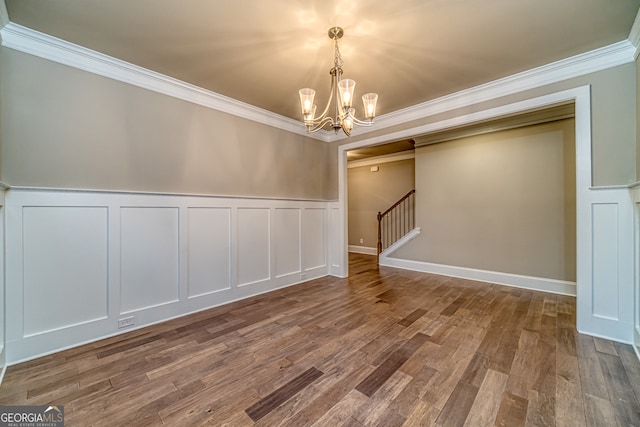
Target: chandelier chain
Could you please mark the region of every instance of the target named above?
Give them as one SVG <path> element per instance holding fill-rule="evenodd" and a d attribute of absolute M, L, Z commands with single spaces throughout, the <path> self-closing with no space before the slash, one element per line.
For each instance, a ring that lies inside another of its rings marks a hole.
<path fill-rule="evenodd" d="M 334 52 L 334 66 L 341 69 L 343 65 L 343 60 L 340 51 L 339 52 L 338 39 L 334 40 L 334 47 L 335 45 Z"/>

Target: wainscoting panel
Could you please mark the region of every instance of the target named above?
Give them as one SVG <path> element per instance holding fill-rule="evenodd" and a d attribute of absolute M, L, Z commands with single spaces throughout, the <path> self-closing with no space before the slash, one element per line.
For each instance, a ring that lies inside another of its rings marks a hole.
<path fill-rule="evenodd" d="M 302 221 L 303 227 L 303 232 L 302 241 L 304 249 L 303 256 L 303 269 L 307 271 L 322 268 L 326 268 L 326 263 L 327 256 L 326 243 L 327 239 L 326 234 L 326 209 L 311 208 L 309 209 L 304 209 Z M 321 245 L 317 244 L 321 241 Z"/>
<path fill-rule="evenodd" d="M 179 237 L 178 228 L 179 222 L 178 207 L 122 207 L 121 212 L 121 302 L 120 309 L 122 314 L 146 308 L 151 308 L 178 301 L 179 295 Z"/>
<path fill-rule="evenodd" d="M 245 286 L 268 280 L 270 279 L 270 211 L 268 208 L 239 208 L 237 214 L 238 234 L 238 286 Z"/>
<path fill-rule="evenodd" d="M 50 353 L 191 313 L 328 274 L 328 202 L 304 201 L 82 191 L 11 189 L 5 194 L 6 360 L 9 365 Z"/>
<path fill-rule="evenodd" d="M 193 207 L 188 209 L 188 298 L 200 296 L 231 288 L 231 208 L 215 208 Z"/>
<path fill-rule="evenodd" d="M 5 309 L 5 285 L 4 262 L 5 259 L 4 254 L 4 244 L 0 244 L 0 282 L 1 286 L 0 291 L 0 382 L 1 384 L 6 371 L 7 363 L 6 365 L 5 326 L 6 322 Z M 4 195 L 5 189 L 0 185 L 0 242 L 4 242 Z"/>
<path fill-rule="evenodd" d="M 634 314 L 633 337 L 633 344 L 638 358 L 640 359 L 640 187 L 635 187 L 631 193 L 634 209 L 634 268 L 635 272 L 634 283 Z"/>
<path fill-rule="evenodd" d="M 592 219 L 594 224 L 592 242 L 593 266 L 593 282 L 598 285 L 593 287 L 592 300 L 592 315 L 598 317 L 615 321 L 619 320 L 619 288 L 618 261 L 619 235 L 618 231 L 619 225 L 618 219 L 619 215 L 617 203 L 594 203 L 592 207 Z"/>
<path fill-rule="evenodd" d="M 633 207 L 628 189 L 604 188 L 590 190 L 587 196 L 591 207 L 586 213 L 590 226 L 589 233 L 578 238 L 578 250 L 586 251 L 590 265 L 578 267 L 577 302 L 577 327 L 580 332 L 628 343 L 633 342 L 634 289 Z"/>
<path fill-rule="evenodd" d="M 337 277 L 347 277 L 348 273 L 348 256 L 346 244 L 346 234 L 343 228 L 345 224 L 342 220 L 345 214 L 340 207 L 340 203 L 336 202 L 331 204 L 329 210 L 329 226 L 330 230 L 329 235 L 330 240 L 329 244 L 330 262 L 330 274 Z"/>
<path fill-rule="evenodd" d="M 108 293 L 107 282 L 108 249 L 107 232 L 107 207 L 62 207 L 30 206 L 23 208 L 23 290 L 24 294 L 23 307 L 24 324 L 23 335 L 26 337 L 108 317 L 107 297 Z"/>
<path fill-rule="evenodd" d="M 301 209 L 280 208 L 276 208 L 274 216 L 275 273 L 275 277 L 278 278 L 293 274 L 299 274 L 301 270 L 301 245 L 300 231 L 301 223 Z"/>

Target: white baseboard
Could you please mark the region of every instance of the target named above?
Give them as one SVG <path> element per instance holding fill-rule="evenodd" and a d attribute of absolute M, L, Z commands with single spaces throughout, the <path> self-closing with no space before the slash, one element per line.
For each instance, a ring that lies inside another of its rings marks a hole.
<path fill-rule="evenodd" d="M 393 258 L 381 255 L 379 261 L 379 265 L 393 267 L 422 272 L 442 275 L 508 286 L 566 295 L 572 296 L 576 296 L 576 283 L 572 282 L 505 273 L 482 270 L 416 261 Z"/>
<path fill-rule="evenodd" d="M 410 260 L 389 257 L 395 251 L 420 234 L 421 228 L 415 228 L 380 254 L 379 265 L 393 267 L 422 272 L 467 279 L 502 285 L 535 290 L 571 296 L 576 296 L 576 283 L 558 280 L 482 270 Z"/>
<path fill-rule="evenodd" d="M 348 252 L 363 254 L 370 255 L 377 255 L 377 248 L 368 247 L 352 245 L 348 245 Z"/>

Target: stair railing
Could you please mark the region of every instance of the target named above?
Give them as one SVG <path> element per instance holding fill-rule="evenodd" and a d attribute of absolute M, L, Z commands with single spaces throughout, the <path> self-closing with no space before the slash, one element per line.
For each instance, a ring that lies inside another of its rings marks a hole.
<path fill-rule="evenodd" d="M 377 251 L 378 255 L 409 232 L 415 227 L 415 189 L 413 189 L 405 195 L 384 212 L 378 212 L 377 218 L 378 220 L 378 236 Z"/>

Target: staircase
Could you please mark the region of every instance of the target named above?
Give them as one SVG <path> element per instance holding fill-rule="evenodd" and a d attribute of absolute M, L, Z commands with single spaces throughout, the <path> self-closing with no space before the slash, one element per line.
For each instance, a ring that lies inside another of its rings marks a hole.
<path fill-rule="evenodd" d="M 377 251 L 378 255 L 404 236 L 415 227 L 415 189 L 413 189 L 404 196 L 384 212 L 378 212 L 377 218 L 378 220 L 378 236 Z"/>

